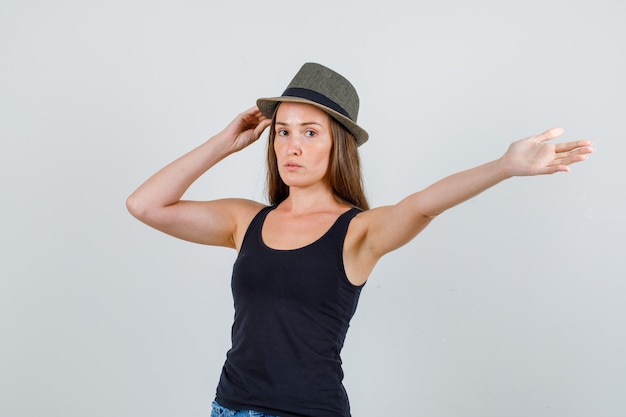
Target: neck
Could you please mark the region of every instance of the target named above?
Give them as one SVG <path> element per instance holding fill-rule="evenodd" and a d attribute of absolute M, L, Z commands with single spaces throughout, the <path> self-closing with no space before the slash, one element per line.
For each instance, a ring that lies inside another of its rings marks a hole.
<path fill-rule="evenodd" d="M 325 185 L 313 188 L 310 187 L 306 188 L 290 187 L 290 193 L 287 199 L 283 201 L 280 205 L 283 210 L 296 214 L 304 214 L 323 211 L 335 210 L 347 206 L 338 200 L 331 191 L 329 186 Z"/>

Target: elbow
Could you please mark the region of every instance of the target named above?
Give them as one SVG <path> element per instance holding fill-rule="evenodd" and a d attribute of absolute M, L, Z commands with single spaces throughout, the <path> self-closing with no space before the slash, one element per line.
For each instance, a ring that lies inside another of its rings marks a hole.
<path fill-rule="evenodd" d="M 128 211 L 131 215 L 139 220 L 144 221 L 148 218 L 148 210 L 146 205 L 133 193 L 126 200 L 126 207 Z"/>
<path fill-rule="evenodd" d="M 129 213 L 138 220 L 152 227 L 158 228 L 158 226 L 163 224 L 166 219 L 166 211 L 165 207 L 160 205 L 156 202 L 147 199 L 140 195 L 133 193 L 126 200 L 126 207 Z"/>

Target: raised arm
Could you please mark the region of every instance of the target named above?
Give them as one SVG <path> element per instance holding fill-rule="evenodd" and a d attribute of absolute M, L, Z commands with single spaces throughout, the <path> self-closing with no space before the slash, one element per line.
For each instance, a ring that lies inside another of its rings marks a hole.
<path fill-rule="evenodd" d="M 194 181 L 225 157 L 246 147 L 257 140 L 271 121 L 263 116 L 257 108 L 253 107 L 237 116 L 224 130 L 190 152 L 158 171 L 129 196 L 126 202 L 129 212 L 138 219 L 150 226 L 176 237 L 198 243 L 230 247 L 235 247 L 236 241 L 237 223 L 262 205 L 251 201 L 234 199 L 217 200 L 201 202 L 180 200 L 184 193 Z"/>
<path fill-rule="evenodd" d="M 376 259 L 393 250 L 407 243 L 428 225 L 431 220 L 448 209 L 457 205 L 475 196 L 489 188 L 513 176 L 523 176 L 549 174 L 569 171 L 571 164 L 585 160 L 588 154 L 594 151 L 591 141 L 583 140 L 557 144 L 548 142 L 562 134 L 563 129 L 555 128 L 538 135 L 514 142 L 502 157 L 483 165 L 454 174 L 433 184 L 422 191 L 412 194 L 394 206 L 383 207 L 363 213 L 364 232 L 362 248 Z"/>

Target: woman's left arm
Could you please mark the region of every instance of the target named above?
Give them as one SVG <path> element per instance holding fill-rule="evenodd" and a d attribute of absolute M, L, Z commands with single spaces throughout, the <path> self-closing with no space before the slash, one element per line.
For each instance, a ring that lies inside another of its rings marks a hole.
<path fill-rule="evenodd" d="M 498 159 L 476 167 L 454 174 L 435 183 L 423 190 L 408 196 L 396 205 L 383 207 L 362 213 L 366 226 L 361 248 L 366 250 L 370 256 L 377 258 L 409 242 L 430 223 L 432 219 L 447 210 L 477 195 L 491 187 L 513 176 L 526 176 L 550 174 L 569 171 L 571 164 L 585 160 L 594 150 L 591 141 L 583 140 L 554 144 L 548 142 L 564 133 L 562 128 L 554 128 L 538 135 L 513 142 L 503 156 Z"/>

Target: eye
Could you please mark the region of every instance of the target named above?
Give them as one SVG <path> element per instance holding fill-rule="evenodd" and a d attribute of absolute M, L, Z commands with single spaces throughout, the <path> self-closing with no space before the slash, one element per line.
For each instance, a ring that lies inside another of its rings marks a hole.
<path fill-rule="evenodd" d="M 280 136 L 287 136 L 288 134 L 288 132 L 284 129 L 278 129 L 276 132 L 277 135 Z"/>
<path fill-rule="evenodd" d="M 316 134 L 316 132 L 312 130 L 306 130 L 305 132 L 305 136 L 310 137 L 314 137 Z"/>

